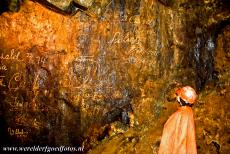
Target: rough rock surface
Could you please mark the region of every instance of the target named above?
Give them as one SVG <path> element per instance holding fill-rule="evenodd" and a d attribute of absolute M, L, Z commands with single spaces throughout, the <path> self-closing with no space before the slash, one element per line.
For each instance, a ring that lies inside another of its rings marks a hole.
<path fill-rule="evenodd" d="M 23 145 L 55 145 L 84 146 L 85 152 L 94 153 L 157 153 L 164 122 L 178 108 L 174 100 L 174 90 L 181 85 L 189 85 L 195 87 L 199 94 L 199 99 L 194 108 L 197 137 L 198 153 L 229 153 L 229 115 L 229 65 L 230 49 L 229 4 L 228 0 L 180 1 L 162 0 L 141 0 L 111 1 L 107 0 L 99 1 L 95 0 L 90 8 L 89 12 L 79 12 L 73 16 L 64 16 L 47 9 L 39 3 L 32 1 L 28 1 L 23 4 L 18 12 L 4 12 L 0 17 L 0 122 L 2 126 L 0 136 L 6 139 L 0 141 L 2 145 L 10 144 Z M 21 134 L 12 133 L 17 130 L 21 130 Z"/>

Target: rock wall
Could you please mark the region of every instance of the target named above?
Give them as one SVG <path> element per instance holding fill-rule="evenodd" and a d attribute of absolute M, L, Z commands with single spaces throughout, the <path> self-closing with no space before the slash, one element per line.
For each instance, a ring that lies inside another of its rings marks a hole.
<path fill-rule="evenodd" d="M 207 134 L 212 136 L 209 142 L 205 142 L 198 136 L 199 150 L 203 152 L 207 146 L 211 149 L 219 146 L 219 152 L 228 150 L 228 139 L 213 139 L 214 135 L 220 134 L 223 136 L 228 133 L 224 130 L 229 126 L 219 122 L 217 126 L 224 126 L 218 131 L 204 129 L 212 124 L 202 115 L 211 109 L 209 117 L 214 121 L 217 116 L 215 111 L 207 106 L 216 106 L 212 104 L 203 103 L 209 100 L 209 95 L 203 98 L 203 93 L 215 89 L 219 83 L 221 96 L 217 95 L 216 100 L 227 101 L 229 96 L 222 97 L 222 93 L 227 94 L 229 80 L 222 80 L 227 74 L 222 75 L 223 69 L 229 72 L 228 64 L 229 58 L 226 48 L 228 47 L 228 30 L 223 30 L 229 23 L 229 15 L 228 1 L 180 1 L 132 0 L 110 1 L 104 0 L 102 1 L 94 1 L 88 12 L 79 12 L 73 16 L 65 16 L 47 9 L 37 1 L 29 1 L 24 3 L 18 12 L 6 12 L 0 15 L 0 59 L 1 63 L 0 70 L 1 124 L 5 127 L 1 128 L 1 136 L 6 139 L 0 144 L 8 144 L 31 145 L 37 144 L 52 145 L 74 145 L 84 146 L 86 150 L 90 149 L 105 140 L 109 140 L 105 145 L 115 141 L 115 143 L 127 140 L 126 144 L 122 144 L 121 150 L 129 150 L 125 147 L 129 145 L 136 151 L 156 152 L 160 137 L 163 124 L 167 118 L 176 108 L 173 95 L 175 88 L 181 85 L 191 85 L 201 93 L 201 100 L 195 109 L 197 116 L 196 122 L 198 126 L 197 136 L 203 134 L 206 138 Z M 224 112 L 228 104 L 215 107 L 220 108 L 223 114 L 220 119 L 228 117 Z M 11 133 L 17 129 L 21 130 L 22 134 Z M 101 153 L 100 147 L 93 152 Z M 118 135 L 112 138 L 117 133 L 123 133 L 123 135 Z M 201 128 L 201 123 L 206 123 Z"/>

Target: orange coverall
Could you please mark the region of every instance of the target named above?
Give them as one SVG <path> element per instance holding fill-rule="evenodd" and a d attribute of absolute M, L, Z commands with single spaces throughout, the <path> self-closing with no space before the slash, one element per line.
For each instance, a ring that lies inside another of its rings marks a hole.
<path fill-rule="evenodd" d="M 181 106 L 174 114 L 170 116 L 170 117 L 167 121 L 164 126 L 163 133 L 159 150 L 159 154 L 197 154 L 196 142 L 195 135 L 195 128 L 192 108 L 188 106 Z"/>

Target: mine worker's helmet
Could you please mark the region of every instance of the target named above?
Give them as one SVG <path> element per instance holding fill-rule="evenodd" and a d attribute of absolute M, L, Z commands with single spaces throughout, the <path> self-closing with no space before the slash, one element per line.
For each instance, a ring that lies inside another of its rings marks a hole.
<path fill-rule="evenodd" d="M 183 87 L 179 89 L 176 91 L 176 95 L 178 96 L 186 102 L 192 104 L 194 103 L 197 97 L 197 95 L 195 91 L 192 87 L 188 86 L 184 86 L 186 87 Z"/>

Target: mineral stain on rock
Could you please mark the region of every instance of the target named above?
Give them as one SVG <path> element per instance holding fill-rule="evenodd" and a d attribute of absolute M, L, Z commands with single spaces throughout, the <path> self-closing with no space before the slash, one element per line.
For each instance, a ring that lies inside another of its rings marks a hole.
<path fill-rule="evenodd" d="M 78 1 L 64 0 L 35 1 L 13 0 L 7 1 L 3 0 L 0 3 L 0 126 L 0 142 L 1 146 L 32 146 L 36 145 L 84 147 L 83 153 L 157 153 L 159 147 L 163 126 L 168 117 L 177 110 L 174 94 L 175 89 L 183 85 L 189 85 L 195 87 L 199 95 L 198 102 L 193 108 L 195 121 L 198 153 L 226 153 L 230 152 L 229 139 L 229 107 L 230 93 L 229 88 L 230 28 L 229 21 L 230 17 L 229 0 L 178 1 L 168 0 L 110 0 L 92 0 Z"/>

